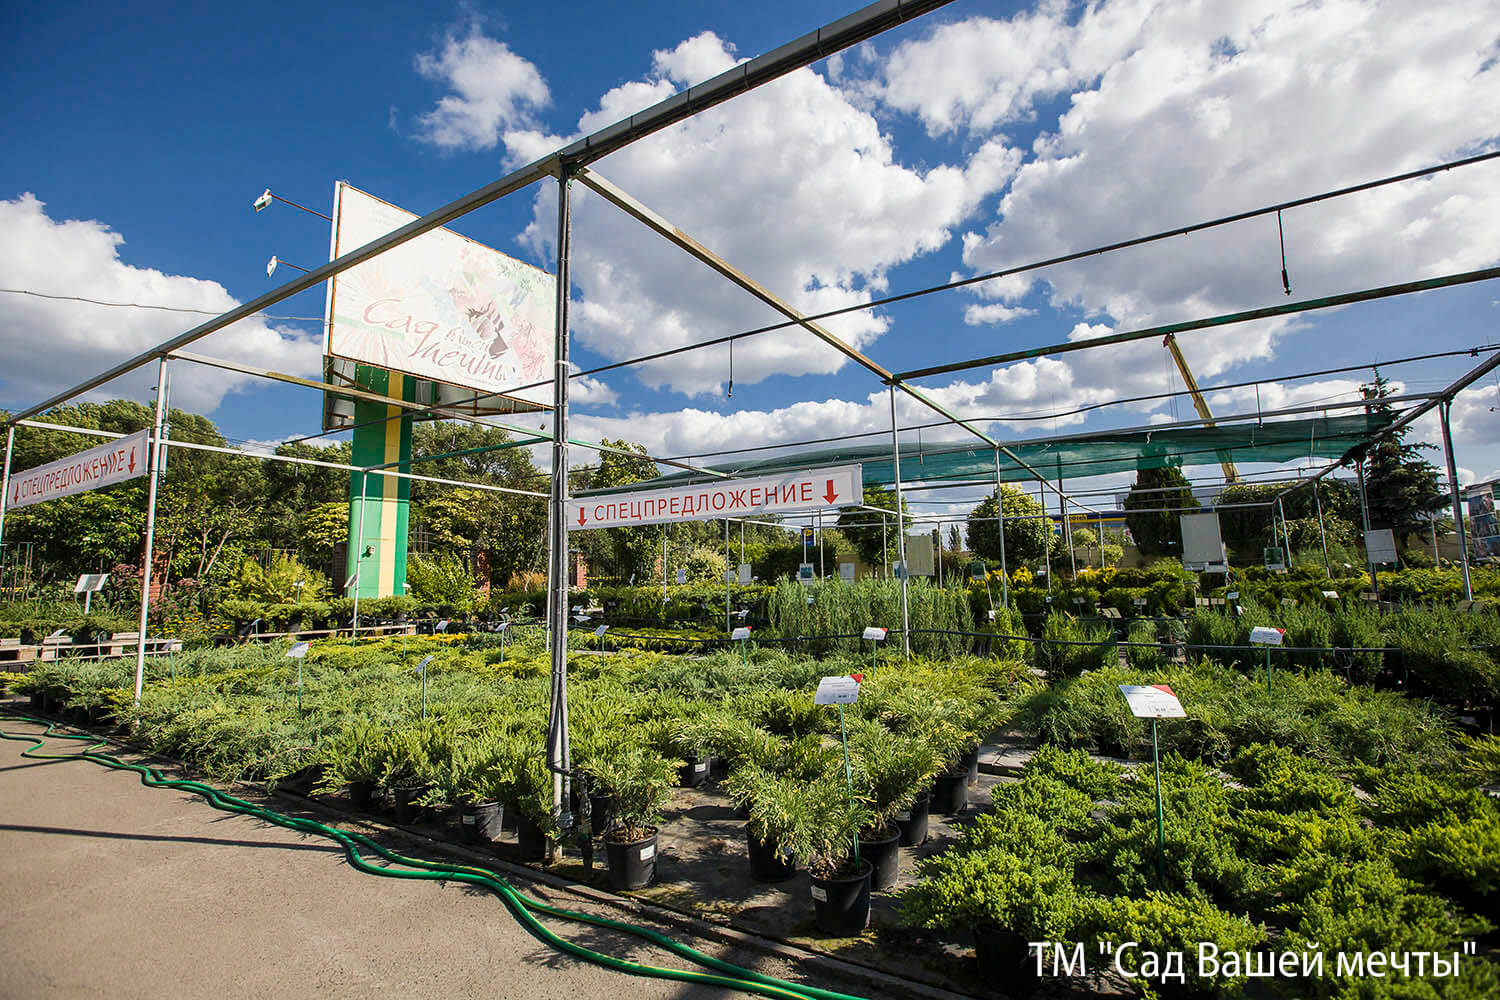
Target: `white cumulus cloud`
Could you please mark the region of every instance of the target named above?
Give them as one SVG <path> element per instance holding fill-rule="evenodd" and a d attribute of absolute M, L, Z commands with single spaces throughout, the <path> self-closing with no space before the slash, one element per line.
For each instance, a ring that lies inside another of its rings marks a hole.
<path fill-rule="evenodd" d="M 221 313 L 240 303 L 216 282 L 125 264 L 118 255 L 125 238 L 100 220 L 53 220 L 35 195 L 25 194 L 13 200 L 0 201 L 0 272 L 4 287 L 114 302 L 129 302 Z M 186 330 L 210 317 L 149 309 L 105 307 L 87 303 L 0 293 L 0 383 L 12 409 L 36 402 Z M 200 340 L 193 351 L 316 378 L 321 370 L 321 343 L 314 326 L 308 332 L 272 326 L 252 318 Z M 254 381 L 244 376 L 178 363 L 182 373 L 173 381 L 173 404 L 200 412 L 213 412 L 226 393 L 246 387 Z M 155 383 L 155 366 L 151 366 L 97 391 L 103 397 L 141 395 Z"/>
<path fill-rule="evenodd" d="M 530 121 L 533 111 L 545 107 L 551 98 L 548 87 L 535 65 L 512 51 L 508 46 L 473 29 L 463 37 L 449 36 L 440 50 L 417 55 L 416 68 L 423 77 L 445 84 L 452 92 L 441 97 L 434 108 L 418 117 L 418 138 L 442 148 L 470 150 L 493 149 L 503 131 L 523 126 Z"/>

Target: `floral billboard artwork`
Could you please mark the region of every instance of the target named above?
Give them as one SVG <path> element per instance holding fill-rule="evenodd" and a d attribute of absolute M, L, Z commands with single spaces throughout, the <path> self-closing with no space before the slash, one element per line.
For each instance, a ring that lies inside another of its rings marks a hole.
<path fill-rule="evenodd" d="M 550 379 L 554 346 L 556 279 L 550 274 L 448 230 L 438 228 L 338 275 L 329 283 L 325 354 L 485 393 L 497 393 L 536 404 L 551 405 L 551 385 L 522 390 L 518 387 Z M 342 182 L 336 185 L 331 260 L 412 221 L 418 217 Z"/>

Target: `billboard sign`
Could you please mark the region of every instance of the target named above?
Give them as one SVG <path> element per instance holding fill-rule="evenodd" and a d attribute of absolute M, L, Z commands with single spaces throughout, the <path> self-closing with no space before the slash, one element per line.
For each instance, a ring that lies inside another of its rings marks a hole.
<path fill-rule="evenodd" d="M 519 386 L 553 377 L 556 281 L 552 275 L 446 229 L 436 229 L 336 275 L 329 283 L 324 354 L 482 392 L 500 392 L 532 403 L 551 405 L 551 385 L 510 393 Z M 419 218 L 340 181 L 336 186 L 331 260 Z"/>
<path fill-rule="evenodd" d="M 37 503 L 102 488 L 146 474 L 149 429 L 144 429 L 57 461 L 12 475 L 9 488 L 8 507 L 15 510 Z"/>

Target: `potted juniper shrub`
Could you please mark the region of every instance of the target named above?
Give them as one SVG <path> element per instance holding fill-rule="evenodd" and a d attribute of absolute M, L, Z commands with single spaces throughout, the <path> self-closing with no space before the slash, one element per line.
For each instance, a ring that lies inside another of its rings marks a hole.
<path fill-rule="evenodd" d="M 446 804 L 456 807 L 459 839 L 468 844 L 488 844 L 500 839 L 505 810 L 493 791 L 502 778 L 502 753 L 493 735 L 473 732 L 460 739 L 451 738 L 447 753 L 433 763 L 430 774 L 432 786 L 421 800 L 422 805 L 432 807 Z"/>
<path fill-rule="evenodd" d="M 891 732 L 877 723 L 860 721 L 851 726 L 850 738 L 855 788 L 870 809 L 871 823 L 858 834 L 860 855 L 872 865 L 871 888 L 876 891 L 888 888 L 896 881 L 899 871 L 899 847 L 903 837 L 897 817 L 905 815 L 909 825 L 913 808 L 919 808 L 925 835 L 926 815 L 926 789 L 939 769 L 939 759 L 933 747 L 919 737 Z"/>
<path fill-rule="evenodd" d="M 858 833 L 870 821 L 869 809 L 851 799 L 842 773 L 831 773 L 811 782 L 787 783 L 788 793 L 783 800 L 788 810 L 781 835 L 795 860 L 808 866 L 816 927 L 825 934 L 848 937 L 862 933 L 869 923 L 872 864 L 858 855 Z"/>
<path fill-rule="evenodd" d="M 837 751 L 816 735 L 793 739 L 769 738 L 761 756 L 741 758 L 726 779 L 724 788 L 747 820 L 747 845 L 752 878 L 764 882 L 779 882 L 791 877 L 797 871 L 787 824 L 794 809 L 788 800 L 797 788 L 833 771 Z M 842 762 L 837 765 L 842 776 Z"/>
<path fill-rule="evenodd" d="M 313 789 L 315 794 L 332 794 L 347 786 L 351 803 L 356 809 L 371 811 L 378 805 L 378 783 L 383 771 L 386 756 L 385 745 L 390 733 L 371 723 L 358 722 L 346 726 L 335 738 L 328 742 L 326 750 L 320 754 L 323 770 Z"/>
<path fill-rule="evenodd" d="M 405 824 L 417 823 L 428 812 L 421 803 L 429 791 L 433 771 L 440 768 L 444 749 L 437 724 L 422 723 L 393 731 L 386 744 L 379 784 L 390 796 L 396 821 Z"/>
<path fill-rule="evenodd" d="M 508 748 L 503 760 L 497 763 L 495 770 L 497 798 L 516 814 L 517 841 L 521 859 L 529 861 L 546 861 L 548 852 L 547 841 L 559 833 L 552 805 L 552 779 L 545 762 L 545 754 L 539 741 L 519 740 Z"/>
<path fill-rule="evenodd" d="M 610 887 L 617 891 L 643 888 L 655 879 L 657 858 L 657 840 L 662 811 L 671 794 L 679 762 L 662 756 L 649 746 L 616 747 L 613 752 L 597 756 L 586 765 L 586 772 L 613 796 L 613 823 L 603 835 Z"/>
<path fill-rule="evenodd" d="M 977 970 L 982 982 L 998 985 L 1008 995 L 1030 995 L 1040 984 L 1028 945 L 1030 941 L 1064 941 L 1074 932 L 1084 910 L 1070 870 L 995 844 L 976 848 L 958 847 L 922 861 L 918 869 L 918 881 L 901 894 L 900 907 L 904 921 L 919 927 L 973 932 Z"/>

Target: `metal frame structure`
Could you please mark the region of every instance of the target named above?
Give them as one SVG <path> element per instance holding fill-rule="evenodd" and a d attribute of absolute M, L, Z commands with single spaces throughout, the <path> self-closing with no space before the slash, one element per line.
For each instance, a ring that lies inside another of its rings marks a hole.
<path fill-rule="evenodd" d="M 979 440 L 994 453 L 996 491 L 1000 494 L 1002 454 L 1032 474 L 1040 491 L 1056 493 L 1066 533 L 1072 508 L 1099 511 L 1067 495 L 1059 465 L 1055 483 L 970 419 L 953 412 L 913 382 L 925 377 L 1321 309 L 1498 278 L 1500 268 L 1490 268 L 1273 306 L 902 372 L 891 371 L 829 332 L 819 321 L 835 316 L 1156 241 L 1500 157 L 1498 151 L 1254 210 L 812 315 L 804 314 L 601 175 L 592 165 L 608 154 L 782 76 L 946 5 L 950 0 L 880 0 L 844 18 L 563 147 L 358 248 L 10 417 L 5 460 L 0 479 L 0 540 L 3 534 L 14 431 L 48 410 L 156 361 L 158 366 L 142 591 L 141 646 L 145 646 L 155 505 L 169 357 L 350 396 L 351 389 L 188 353 L 185 349 L 203 337 L 251 317 L 354 266 L 549 177 L 558 182 L 556 357 L 551 386 L 554 402 L 550 435 L 455 409 L 381 400 L 420 414 L 464 420 L 519 433 L 550 444 L 548 624 L 551 655 L 551 707 L 547 737 L 547 763 L 552 773 L 554 808 L 566 829 L 570 763 L 567 702 L 568 542 L 568 446 L 576 445 L 602 452 L 610 447 L 569 438 L 568 380 L 796 326 L 864 368 L 887 387 L 896 497 L 895 521 L 899 559 L 904 569 L 906 524 L 931 518 L 905 513 L 897 391 Z M 785 317 L 783 322 L 584 371 L 569 371 L 570 186 L 575 179 Z M 1448 432 L 1448 410 L 1454 397 L 1500 363 L 1498 353 L 1440 393 L 1427 396 L 1382 433 L 1393 433 L 1432 408 L 1440 408 L 1451 481 L 1455 464 Z M 646 456 L 657 462 L 712 477 L 726 474 L 676 458 Z M 363 475 L 394 475 L 494 489 L 393 470 L 349 466 Z M 910 649 L 906 574 L 901 573 L 903 648 Z M 1462 516 L 1454 483 L 1455 520 L 1462 538 Z M 137 660 L 136 697 L 142 692 L 143 661 Z M 1292 488 L 1316 482 L 1346 458 Z M 256 455 L 337 468 L 336 463 Z M 178 446 L 250 454 L 241 451 L 176 442 Z M 505 390 L 511 392 L 548 385 L 544 382 Z M 1232 415 L 1214 418 L 1219 425 L 1237 419 Z M 1322 411 L 1344 404 L 1305 407 Z"/>

